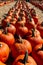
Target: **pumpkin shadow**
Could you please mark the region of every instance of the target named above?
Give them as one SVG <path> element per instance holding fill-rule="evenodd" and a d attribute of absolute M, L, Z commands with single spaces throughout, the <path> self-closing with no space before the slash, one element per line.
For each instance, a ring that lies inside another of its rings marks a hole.
<path fill-rule="evenodd" d="M 11 54 L 11 52 L 9 56 L 9 57 L 5 63 L 7 64 L 5 65 L 12 65 L 12 64 L 14 60 Z"/>

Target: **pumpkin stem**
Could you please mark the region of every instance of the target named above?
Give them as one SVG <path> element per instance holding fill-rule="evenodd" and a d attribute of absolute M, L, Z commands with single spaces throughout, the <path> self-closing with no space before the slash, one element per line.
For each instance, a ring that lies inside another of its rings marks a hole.
<path fill-rule="evenodd" d="M 16 11 L 15 10 L 13 14 L 16 15 Z"/>
<path fill-rule="evenodd" d="M 18 21 L 21 21 L 22 18 L 20 17 L 19 16 Z"/>
<path fill-rule="evenodd" d="M 43 22 L 42 21 L 41 26 L 43 26 Z"/>
<path fill-rule="evenodd" d="M 35 17 L 36 15 L 36 13 L 34 8 L 32 8 L 32 13 Z"/>
<path fill-rule="evenodd" d="M 41 49 L 40 47 L 37 51 L 38 53 L 38 51 L 43 50 L 43 44 Z"/>
<path fill-rule="evenodd" d="M 32 37 L 36 36 L 34 34 L 34 31 L 36 30 L 32 29 Z"/>
<path fill-rule="evenodd" d="M 0 24 L 0 29 L 2 29 L 2 26 Z"/>
<path fill-rule="evenodd" d="M 9 21 L 8 23 L 7 21 L 7 27 L 11 26 L 10 25 Z"/>
<path fill-rule="evenodd" d="M 19 34 L 19 39 L 18 40 L 21 44 L 23 40 L 22 39 L 20 35 Z"/>
<path fill-rule="evenodd" d="M 21 24 L 22 27 L 24 27 L 24 24 Z"/>
<path fill-rule="evenodd" d="M 28 52 L 26 51 L 23 61 L 24 65 L 26 65 L 26 63 L 28 59 Z"/>
<path fill-rule="evenodd" d="M 5 32 L 6 35 L 8 32 L 6 27 Z"/>
<path fill-rule="evenodd" d="M 0 47 L 1 49 L 2 45 L 0 42 Z"/>
<path fill-rule="evenodd" d="M 30 22 L 32 22 L 32 18 L 30 14 L 29 17 Z"/>

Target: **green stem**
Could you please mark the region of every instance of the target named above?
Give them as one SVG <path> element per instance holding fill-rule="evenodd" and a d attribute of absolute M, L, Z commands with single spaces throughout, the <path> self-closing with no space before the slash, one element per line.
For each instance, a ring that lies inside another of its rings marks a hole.
<path fill-rule="evenodd" d="M 34 34 L 35 30 L 33 28 L 32 31 L 32 37 L 36 36 Z"/>
<path fill-rule="evenodd" d="M 6 27 L 5 32 L 6 35 L 8 32 Z"/>
<path fill-rule="evenodd" d="M 10 25 L 9 21 L 8 23 L 7 21 L 7 27 L 11 26 Z"/>
<path fill-rule="evenodd" d="M 26 51 L 23 61 L 24 65 L 26 65 L 28 58 L 28 52 Z"/>
<path fill-rule="evenodd" d="M 23 40 L 19 34 L 19 38 L 18 40 L 21 44 Z"/>

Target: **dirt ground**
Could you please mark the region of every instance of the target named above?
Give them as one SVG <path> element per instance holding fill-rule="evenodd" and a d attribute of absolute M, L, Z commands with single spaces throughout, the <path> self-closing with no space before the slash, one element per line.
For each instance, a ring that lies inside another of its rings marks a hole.
<path fill-rule="evenodd" d="M 9 9 L 13 7 L 16 2 L 13 2 L 11 3 L 0 7 L 0 23 L 1 21 L 4 17 L 2 16 L 5 14 L 9 11 Z M 42 11 L 38 8 L 31 4 L 27 2 L 27 4 L 28 4 L 30 8 L 34 8 L 36 11 L 39 21 L 42 22 L 43 20 L 43 11 Z"/>

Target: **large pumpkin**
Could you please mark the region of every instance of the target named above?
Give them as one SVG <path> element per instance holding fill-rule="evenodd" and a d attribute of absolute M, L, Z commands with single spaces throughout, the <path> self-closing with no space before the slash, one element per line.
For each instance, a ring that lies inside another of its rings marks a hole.
<path fill-rule="evenodd" d="M 0 42 L 0 61 L 5 62 L 8 58 L 10 50 L 7 44 L 3 42 Z"/>
<path fill-rule="evenodd" d="M 0 41 L 4 42 L 8 44 L 10 47 L 15 41 L 14 36 L 10 33 L 7 32 L 7 30 L 1 34 L 0 35 Z"/>
<path fill-rule="evenodd" d="M 12 65 L 37 65 L 37 64 L 34 59 L 30 56 L 29 57 L 27 51 L 25 54 L 21 55 L 18 56 Z"/>
<path fill-rule="evenodd" d="M 39 44 L 37 45 L 33 48 L 33 50 L 32 55 L 36 61 L 37 61 L 38 65 L 43 65 L 43 44 Z"/>
<path fill-rule="evenodd" d="M 32 29 L 32 34 L 28 36 L 27 40 L 28 38 L 28 42 L 29 40 L 30 42 L 33 47 L 38 44 L 43 44 L 43 40 L 40 35 L 40 32 L 36 29 Z"/>
<path fill-rule="evenodd" d="M 28 54 L 30 54 L 32 51 L 32 47 L 30 43 L 31 42 L 26 41 L 28 40 L 22 39 L 21 37 L 17 39 L 16 37 L 16 42 L 15 43 L 12 47 L 12 55 L 15 59 L 18 55 L 23 54 L 24 54 L 26 50 L 28 50 Z"/>

